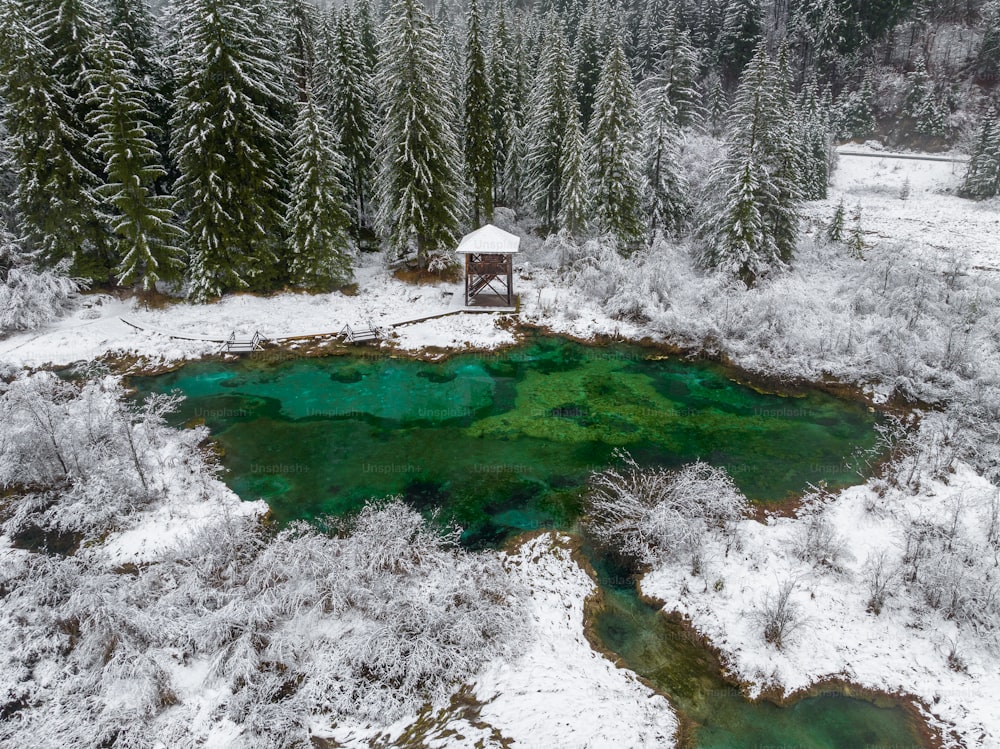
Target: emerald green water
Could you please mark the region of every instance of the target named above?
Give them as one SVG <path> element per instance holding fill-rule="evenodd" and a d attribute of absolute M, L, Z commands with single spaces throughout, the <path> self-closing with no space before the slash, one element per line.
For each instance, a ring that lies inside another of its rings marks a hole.
<path fill-rule="evenodd" d="M 180 390 L 185 396 L 176 423 L 204 422 L 223 449 L 228 483 L 245 499 L 265 498 L 278 521 L 350 513 L 372 498 L 399 493 L 417 508 L 464 527 L 463 541 L 472 548 L 491 547 L 518 533 L 541 528 L 572 529 L 580 511 L 580 497 L 588 475 L 614 461 L 615 448 L 626 448 L 641 464 L 673 466 L 700 459 L 726 467 L 749 498 L 762 502 L 779 500 L 821 480 L 836 488 L 858 479 L 847 464 L 852 451 L 875 444 L 874 417 L 864 407 L 812 391 L 793 398 L 760 393 L 731 381 L 718 367 L 655 357 L 639 347 L 592 348 L 560 339 L 541 339 L 502 354 L 459 356 L 440 363 L 361 356 L 283 361 L 200 362 L 162 376 L 132 380 L 139 394 Z M 604 644 L 673 699 L 700 726 L 696 744 L 703 748 L 921 746 L 901 710 L 880 709 L 865 701 L 828 696 L 800 701 L 790 708 L 749 704 L 727 687 L 703 650 L 637 597 L 634 586 L 612 584 L 621 576 L 610 576 L 603 586 L 609 603 L 594 625 Z"/>

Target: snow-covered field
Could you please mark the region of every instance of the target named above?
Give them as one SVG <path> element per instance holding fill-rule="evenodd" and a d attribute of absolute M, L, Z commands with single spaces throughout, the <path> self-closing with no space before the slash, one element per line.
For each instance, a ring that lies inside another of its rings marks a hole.
<path fill-rule="evenodd" d="M 841 553 L 834 565 L 815 563 L 795 553 L 804 543 L 810 518 L 774 518 L 766 524 L 746 520 L 741 526 L 742 548 L 726 555 L 720 546 L 706 550 L 702 576 L 693 577 L 683 564 L 658 567 L 642 579 L 642 591 L 663 601 L 666 610 L 681 612 L 720 649 L 731 672 L 755 694 L 770 688 L 789 694 L 829 679 L 844 680 L 879 691 L 916 695 L 928 710 L 929 720 L 947 735 L 954 730 L 964 747 L 1000 747 L 1000 708 L 995 697 L 1000 685 L 1000 657 L 988 635 L 981 638 L 903 584 L 907 524 L 917 520 L 932 526 L 947 527 L 957 503 L 961 504 L 970 535 L 986 525 L 991 501 L 997 501 L 998 490 L 962 464 L 947 481 L 929 480 L 916 495 L 893 490 L 880 499 L 870 486 L 853 487 L 831 499 L 823 512 Z M 795 581 L 791 600 L 799 624 L 779 649 L 765 642 L 758 617 L 767 596 L 773 597 L 785 581 Z M 884 552 L 891 593 L 879 614 L 869 611 L 871 569 L 879 554 Z M 967 551 L 985 556 L 990 567 L 995 565 L 997 550 L 984 543 Z"/>

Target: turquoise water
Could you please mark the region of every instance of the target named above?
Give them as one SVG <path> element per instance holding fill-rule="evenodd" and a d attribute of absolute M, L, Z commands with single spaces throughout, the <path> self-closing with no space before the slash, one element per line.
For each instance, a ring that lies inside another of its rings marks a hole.
<path fill-rule="evenodd" d="M 674 466 L 698 459 L 726 467 L 749 498 L 765 503 L 783 499 L 819 482 L 844 487 L 859 478 L 849 466 L 852 452 L 875 445 L 875 416 L 862 407 L 812 390 L 790 398 L 761 393 L 731 381 L 719 367 L 656 357 L 636 346 L 593 348 L 560 339 L 542 339 L 497 355 L 462 355 L 437 364 L 384 356 L 193 363 L 166 375 L 132 380 L 139 393 L 181 391 L 186 395 L 176 423 L 205 422 L 223 450 L 228 483 L 245 499 L 264 498 L 279 521 L 353 512 L 371 498 L 397 494 L 442 522 L 462 525 L 464 543 L 473 548 L 491 547 L 519 533 L 542 528 L 572 529 L 579 515 L 581 497 L 588 475 L 616 461 L 615 449 L 627 449 L 641 464 Z M 708 748 L 921 746 L 903 712 L 844 697 L 827 696 L 799 701 L 791 708 L 748 703 L 725 684 L 704 649 L 636 596 L 634 585 L 612 584 L 615 574 L 602 583 L 607 605 L 592 624 L 602 643 L 671 698 L 698 725 L 697 746 Z M 599 572 L 605 562 L 591 555 Z"/>

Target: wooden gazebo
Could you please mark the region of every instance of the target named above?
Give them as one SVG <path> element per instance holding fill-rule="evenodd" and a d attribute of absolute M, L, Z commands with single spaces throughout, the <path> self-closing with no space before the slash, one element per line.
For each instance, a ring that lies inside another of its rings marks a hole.
<path fill-rule="evenodd" d="M 479 305 L 512 307 L 514 302 L 512 265 L 514 256 L 519 250 L 520 238 L 491 224 L 487 224 L 467 235 L 461 241 L 456 252 L 465 256 L 465 306 Z"/>

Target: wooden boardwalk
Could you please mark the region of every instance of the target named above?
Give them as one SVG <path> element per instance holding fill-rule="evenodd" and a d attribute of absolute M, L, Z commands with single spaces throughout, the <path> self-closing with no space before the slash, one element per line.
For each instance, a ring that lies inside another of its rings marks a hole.
<path fill-rule="evenodd" d="M 516 307 L 497 307 L 477 306 L 467 307 L 460 304 L 446 307 L 441 309 L 387 322 L 380 326 L 370 324 L 359 326 L 344 325 L 339 331 L 275 335 L 264 336 L 258 331 L 252 338 L 237 338 L 234 330 L 228 337 L 214 336 L 206 336 L 157 328 L 123 317 L 118 318 L 125 324 L 137 330 L 164 336 L 174 339 L 219 344 L 223 351 L 233 353 L 247 353 L 261 349 L 266 342 L 277 343 L 324 338 L 341 338 L 350 343 L 380 342 L 383 337 L 381 330 L 390 329 L 463 313 L 510 314 L 516 312 Z"/>

